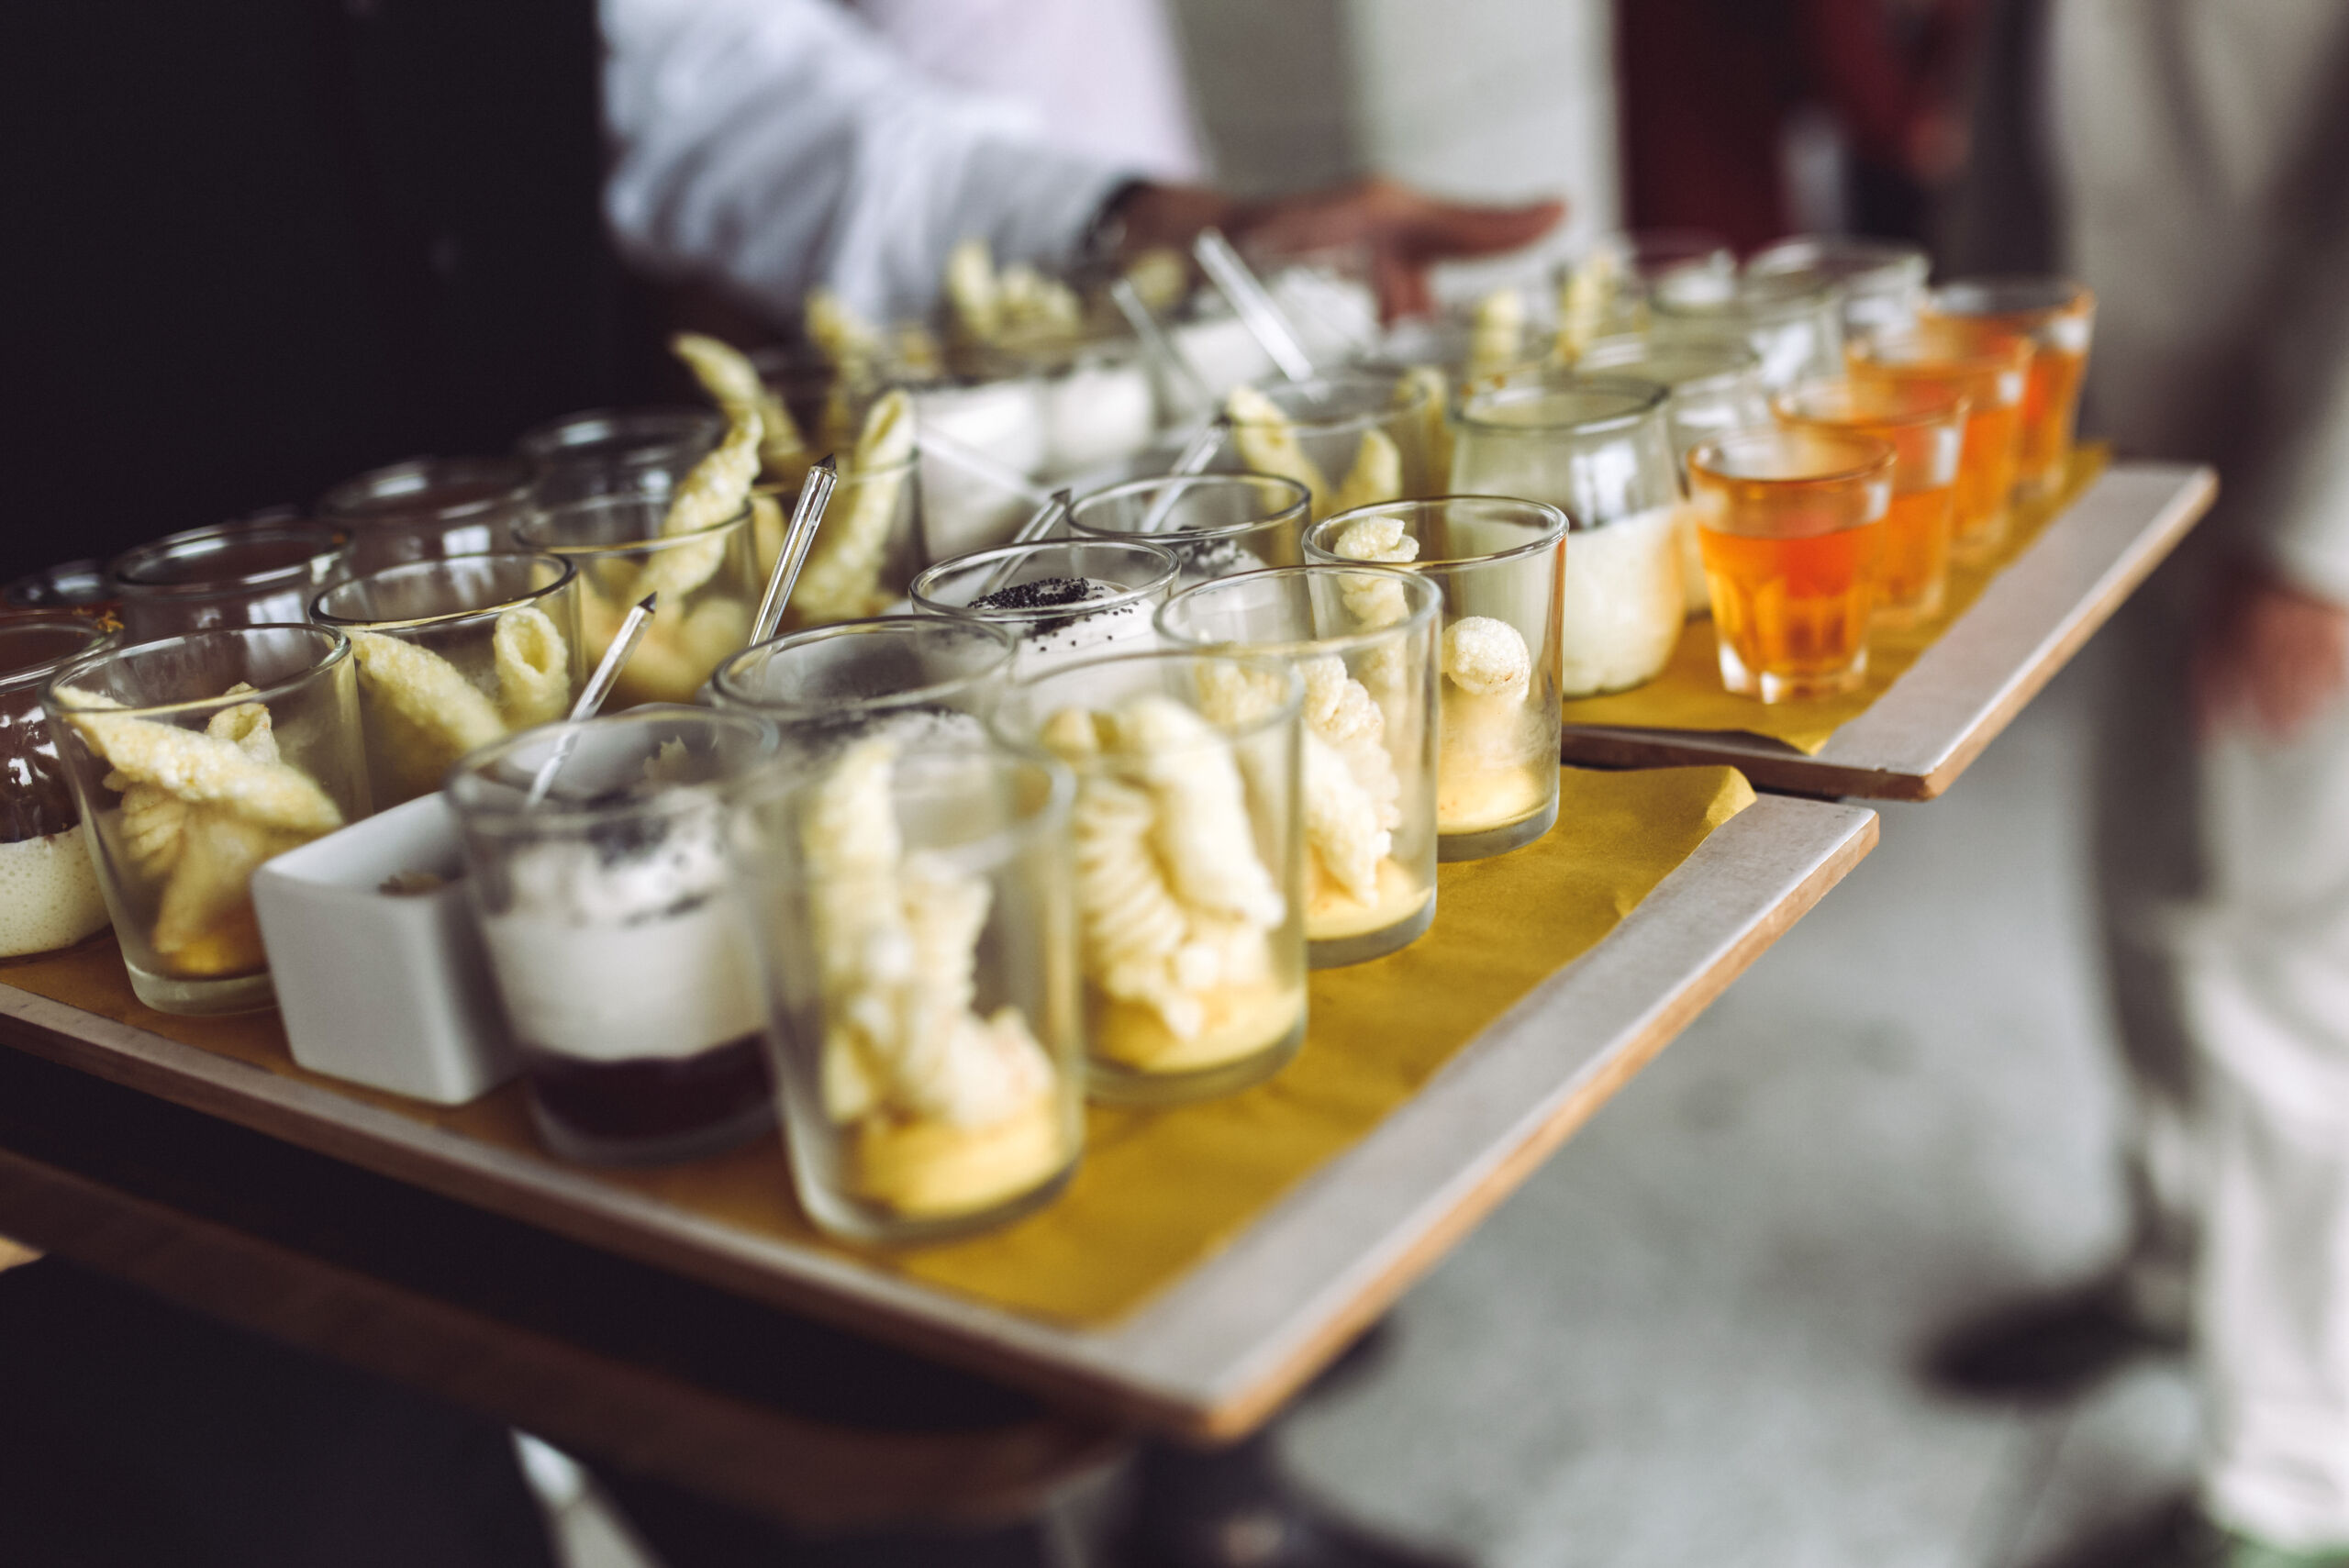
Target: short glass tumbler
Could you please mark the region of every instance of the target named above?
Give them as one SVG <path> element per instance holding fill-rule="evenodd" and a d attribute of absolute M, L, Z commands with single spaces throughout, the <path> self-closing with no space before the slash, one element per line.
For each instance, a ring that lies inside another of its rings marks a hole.
<path fill-rule="evenodd" d="M 854 735 L 884 724 L 906 733 L 963 729 L 979 733 L 978 717 L 1008 675 L 1015 646 L 1008 631 L 985 623 L 930 616 L 896 616 L 846 622 L 755 644 L 719 665 L 706 694 L 710 706 L 758 714 L 779 723 Z"/>
<path fill-rule="evenodd" d="M 1307 533 L 1305 553 L 1315 562 L 1381 562 L 1397 564 L 1433 583 L 1441 593 L 1436 820 L 1439 861 L 1477 860 L 1521 846 L 1547 833 L 1557 815 L 1561 719 L 1558 695 L 1566 517 L 1553 506 L 1502 497 L 1461 495 L 1365 508 L 1324 520 Z"/>
<path fill-rule="evenodd" d="M 1429 495 L 1438 483 L 1428 466 L 1431 426 L 1442 413 L 1440 393 L 1416 375 L 1398 378 L 1353 372 L 1296 383 L 1275 383 L 1233 390 L 1223 408 L 1230 436 L 1219 467 L 1291 478 L 1309 490 L 1314 518 L 1357 506 Z"/>
<path fill-rule="evenodd" d="M 1299 779 L 1301 678 L 1283 664 L 1240 657 L 1161 651 L 1066 664 L 1008 689 L 991 718 L 998 737 L 1013 747 L 1055 754 L 1077 775 L 1071 819 L 1090 1091 L 1097 1099 L 1170 1105 L 1230 1093 L 1272 1075 L 1294 1055 L 1304 1036 L 1307 1006 L 1302 885 L 1306 850 Z"/>
<path fill-rule="evenodd" d="M 1168 550 L 1179 563 L 1178 589 L 1242 572 L 1303 563 L 1299 545 L 1311 499 L 1305 486 L 1295 480 L 1261 474 L 1227 473 L 1147 478 L 1119 484 L 1076 498 L 1069 513 L 1068 527 L 1077 537 L 1110 539 L 1142 539 Z"/>
<path fill-rule="evenodd" d="M 367 816 L 370 806 L 351 645 L 342 633 L 319 627 L 268 626 L 209 631 L 101 652 L 58 671 L 43 692 L 43 703 L 94 850 L 95 869 L 136 995 L 157 1010 L 188 1015 L 248 1011 L 273 1005 L 268 965 L 250 896 L 250 875 L 262 862 Z"/>
<path fill-rule="evenodd" d="M 1159 630 L 1171 643 L 1242 652 L 1294 665 L 1306 684 L 1303 783 L 1308 857 L 1305 920 L 1308 963 L 1317 969 L 1376 959 L 1424 933 L 1436 913 L 1436 618 L 1442 596 L 1432 581 L 1384 566 L 1316 565 L 1269 570 L 1206 584 L 1176 595 L 1158 613 Z"/>
<path fill-rule="evenodd" d="M 1873 437 L 1892 446 L 1897 456 L 1874 614 L 1878 626 L 1907 627 L 1932 618 L 1943 609 L 1950 560 L 1954 495 L 1967 407 L 1965 398 L 1943 386 L 1834 379 L 1799 384 L 1773 400 L 1779 420 L 1789 427 Z"/>
<path fill-rule="evenodd" d="M 796 1188 L 804 1210 L 825 1229 L 862 1240 L 927 1241 L 1001 1223 L 1049 1202 L 1074 1171 L 1083 1140 L 1084 1034 L 1068 828 L 1074 779 L 1062 765 L 977 738 L 912 740 L 882 731 L 752 784 L 735 817 L 735 864 L 764 980 L 771 1053 Z"/>
<path fill-rule="evenodd" d="M 725 417 L 711 408 L 649 407 L 625 410 L 591 410 L 554 419 L 524 433 L 517 451 L 533 468 L 532 497 L 540 506 L 551 506 L 600 495 L 632 495 L 665 500 L 691 466 L 717 444 L 726 428 Z"/>
<path fill-rule="evenodd" d="M 531 494 L 532 470 L 528 461 L 518 457 L 436 458 L 427 456 L 372 470 L 336 485 L 318 500 L 318 517 L 350 531 L 349 572 L 361 574 L 404 562 L 488 552 L 507 548 L 509 527 L 527 506 Z"/>
<path fill-rule="evenodd" d="M 2047 498 L 2062 489 L 2074 441 L 2076 418 L 2094 325 L 2095 298 L 2087 287 L 2058 278 L 2016 277 L 1958 280 L 1933 291 L 1928 308 L 1935 315 L 1978 321 L 2031 338 L 2034 348 L 2021 417 L 2016 481 L 2018 495 L 2026 499 Z"/>
<path fill-rule="evenodd" d="M 2008 536 L 2021 429 L 2021 415 L 2032 355 L 2030 339 L 1988 325 L 1953 317 L 1927 316 L 1910 332 L 1876 335 L 1854 343 L 1849 353 L 1850 373 L 1857 380 L 1897 385 L 1934 387 L 1964 396 L 1967 404 L 1966 425 L 1954 500 L 1953 556 L 1961 562 L 1980 562 L 1996 553 Z"/>
<path fill-rule="evenodd" d="M 459 818 L 469 888 L 505 1014 L 523 1062 L 534 1122 L 543 1143 L 564 1157 L 597 1163 L 655 1162 L 697 1157 L 740 1143 L 773 1124 L 774 1105 L 762 1039 L 765 1019 L 744 912 L 729 871 L 728 813 L 732 785 L 773 755 L 773 730 L 750 717 L 654 704 L 630 712 L 536 728 L 473 753 L 450 775 L 449 796 Z M 531 799 L 541 773 L 550 775 L 542 797 Z"/>
<path fill-rule="evenodd" d="M 1681 484 L 1665 422 L 1666 386 L 1640 379 L 1553 373 L 1472 397 L 1464 412 L 1453 477 L 1453 493 L 1520 497 L 1554 506 L 1568 516 L 1571 531 L 1564 571 L 1561 691 L 1568 698 L 1629 689 L 1653 679 L 1669 664 L 1687 616 Z"/>
<path fill-rule="evenodd" d="M 391 566 L 328 590 L 310 607 L 314 622 L 344 631 L 354 646 L 371 786 L 377 810 L 439 790 L 448 770 L 462 755 L 515 731 L 565 718 L 587 673 L 579 628 L 577 571 L 559 556 L 497 552 Z"/>
<path fill-rule="evenodd" d="M 1733 435 L 1698 448 L 1690 462 L 1724 687 L 1773 704 L 1854 690 L 1865 676 L 1875 581 L 1883 549 L 1896 455 L 1891 446 L 1875 438 L 1792 428 Z"/>
<path fill-rule="evenodd" d="M 72 946 L 105 928 L 108 918 L 72 785 L 40 699 L 42 688 L 61 667 L 113 645 L 116 636 L 86 617 L 57 614 L 0 617 L 0 959 L 49 951 Z"/>
<path fill-rule="evenodd" d="M 293 521 L 223 525 L 174 534 L 125 552 L 107 564 L 107 574 L 118 595 L 126 643 L 139 643 L 217 628 L 265 624 L 302 624 L 313 597 L 344 571 L 349 535 L 340 528 Z"/>
<path fill-rule="evenodd" d="M 607 652 L 632 606 L 651 593 L 659 595 L 654 616 L 621 673 L 606 706 L 613 711 L 647 702 L 690 703 L 718 663 L 748 644 L 752 616 L 765 584 L 755 570 L 751 508 L 747 505 L 727 520 L 682 534 L 662 533 L 670 503 L 642 496 L 606 495 L 540 510 L 515 525 L 519 548 L 565 558 L 580 572 L 579 615 L 586 664 L 592 669 Z"/>
<path fill-rule="evenodd" d="M 1061 539 L 998 547 L 941 562 L 914 579 L 910 596 L 920 612 L 998 627 L 1015 639 L 1013 677 L 1025 679 L 1068 661 L 1150 649 L 1155 644 L 1151 617 L 1174 586 L 1180 572 L 1174 554 L 1161 546 L 1136 540 Z"/>

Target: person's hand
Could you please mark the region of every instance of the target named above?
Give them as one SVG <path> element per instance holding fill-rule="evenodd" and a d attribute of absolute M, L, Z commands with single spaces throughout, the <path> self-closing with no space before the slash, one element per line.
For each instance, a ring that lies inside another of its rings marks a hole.
<path fill-rule="evenodd" d="M 2311 594 L 2264 569 L 2245 566 L 2232 570 L 2218 587 L 2198 629 L 2190 659 L 2191 695 L 2198 731 L 2206 741 L 2234 728 L 2254 725 L 2276 740 L 2290 740 L 2349 687 L 2349 607 Z"/>
<path fill-rule="evenodd" d="M 1241 202 L 1196 187 L 1137 185 L 1119 211 L 1130 251 L 1162 244 L 1184 248 L 1203 227 L 1219 226 L 1236 242 L 1245 240 L 1276 252 L 1300 252 L 1359 245 L 1366 250 L 1383 317 L 1424 314 L 1433 307 L 1427 270 L 1438 261 L 1499 253 L 1527 245 L 1556 226 L 1565 212 L 1564 202 L 1550 200 L 1517 206 L 1475 206 L 1444 202 L 1384 178 L 1371 178 L 1328 191 L 1257 202 Z"/>

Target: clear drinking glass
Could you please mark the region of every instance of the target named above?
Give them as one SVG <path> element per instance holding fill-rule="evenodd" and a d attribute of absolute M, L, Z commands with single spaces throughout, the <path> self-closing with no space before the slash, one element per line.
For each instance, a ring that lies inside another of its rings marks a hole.
<path fill-rule="evenodd" d="M 1554 506 L 1495 496 L 1455 495 L 1364 508 L 1323 520 L 1306 534 L 1305 553 L 1314 562 L 1387 562 L 1432 582 L 1441 594 L 1436 821 L 1439 861 L 1466 861 L 1500 853 L 1542 837 L 1556 820 L 1559 787 L 1561 618 L 1567 519 Z"/>
<path fill-rule="evenodd" d="M 2089 289 L 2067 280 L 2044 277 L 1960 279 L 1933 291 L 1927 308 L 1935 315 L 1978 321 L 2031 338 L 2034 350 L 2023 400 L 2018 442 L 2017 491 L 2024 498 L 2043 498 L 2061 489 L 2073 444 L 2076 417 L 2094 325 L 2095 299 Z"/>
<path fill-rule="evenodd" d="M 224 1014 L 270 1006 L 274 997 L 248 884 L 262 862 L 362 818 L 371 810 L 350 641 L 340 632 L 317 627 L 270 625 L 208 631 L 99 652 L 57 671 L 42 692 L 43 704 L 93 847 L 96 873 L 137 996 L 161 1012 Z"/>
<path fill-rule="evenodd" d="M 84 837 L 80 807 L 40 698 L 47 681 L 64 666 L 115 644 L 115 634 L 86 618 L 60 614 L 0 617 L 0 959 L 69 948 L 106 927 L 108 916 Z"/>
<path fill-rule="evenodd" d="M 1838 289 L 1829 281 L 1805 274 L 1752 274 L 1737 277 L 1725 290 L 1711 274 L 1680 273 L 1661 280 L 1651 295 L 1652 335 L 1658 342 L 1731 339 L 1744 342 L 1761 359 L 1763 384 L 1775 391 L 1807 376 L 1831 374 L 1840 367 L 1843 342 Z"/>
<path fill-rule="evenodd" d="M 592 410 L 553 419 L 525 433 L 516 450 L 534 469 L 532 497 L 539 506 L 551 506 L 600 495 L 633 494 L 663 500 L 692 465 L 717 445 L 726 428 L 725 418 L 712 408 L 651 407 L 628 410 Z"/>
<path fill-rule="evenodd" d="M 564 718 L 584 685 L 586 671 L 580 632 L 576 568 L 558 556 L 497 552 L 417 562 L 386 568 L 329 589 L 312 604 L 311 618 L 351 637 L 359 670 L 360 704 L 373 797 L 379 811 L 436 790 L 456 759 L 510 732 Z"/>
<path fill-rule="evenodd" d="M 1665 423 L 1666 387 L 1649 381 L 1552 373 L 1472 398 L 1464 413 L 1452 484 L 1453 493 L 1527 498 L 1556 506 L 1569 517 L 1571 532 L 1564 568 L 1561 689 L 1566 698 L 1627 689 L 1654 678 L 1669 662 L 1686 617 L 1679 477 Z"/>
<path fill-rule="evenodd" d="M 510 1031 L 521 1052 L 534 1122 L 546 1147 L 565 1157 L 597 1163 L 654 1162 L 699 1157 L 743 1141 L 773 1124 L 774 1104 L 762 1036 L 765 1022 L 747 917 L 729 873 L 728 809 L 731 787 L 773 755 L 772 728 L 747 716 L 661 705 L 519 733 L 469 755 L 450 776 L 448 793 L 460 822 L 468 884 Z M 551 774 L 540 800 L 530 798 L 541 773 Z"/>
<path fill-rule="evenodd" d="M 1965 398 L 1943 386 L 1834 379 L 1799 384 L 1773 400 L 1778 419 L 1790 427 L 1874 437 L 1893 447 L 1896 456 L 1873 614 L 1878 625 L 1905 628 L 1933 617 L 1943 608 L 1949 562 L 1955 489 L 1967 409 Z"/>
<path fill-rule="evenodd" d="M 1009 673 L 1015 645 L 1009 631 L 986 623 L 936 616 L 897 616 L 842 623 L 755 644 L 718 666 L 707 695 L 713 706 L 753 712 L 785 725 L 813 727 L 852 737 L 880 724 L 922 736 L 936 731 L 977 733 L 977 717 Z"/>
<path fill-rule="evenodd" d="M 1168 1105 L 1234 1091 L 1270 1076 L 1293 1056 L 1304 1036 L 1306 1007 L 1303 876 L 1306 850 L 1299 775 L 1301 679 L 1291 667 L 1251 658 L 1163 651 L 1070 663 L 1009 687 L 991 717 L 996 734 L 1012 747 L 1058 755 L 1077 775 L 1072 822 L 1091 1094 L 1105 1100 Z"/>
<path fill-rule="evenodd" d="M 1173 589 L 1180 572 L 1174 555 L 1160 546 L 1135 540 L 1060 539 L 1001 547 L 944 561 L 919 574 L 911 586 L 911 598 L 919 611 L 999 627 L 1016 639 L 1013 675 L 1024 679 L 1068 660 L 1148 649 L 1155 643 L 1151 617 Z"/>
<path fill-rule="evenodd" d="M 1631 341 L 1599 345 L 1576 363 L 1577 373 L 1656 382 L 1668 389 L 1664 417 L 1681 472 L 1685 495 L 1687 454 L 1702 441 L 1734 429 L 1768 426 L 1770 419 L 1768 394 L 1762 384 L 1759 357 L 1742 341 L 1693 339 L 1677 342 Z M 1683 507 L 1678 528 L 1683 560 L 1684 609 L 1691 617 L 1710 613 L 1692 512 Z"/>
<path fill-rule="evenodd" d="M 662 532 L 670 504 L 667 499 L 610 494 L 534 511 L 514 526 L 515 538 L 524 550 L 563 557 L 579 570 L 579 624 L 588 669 L 602 660 L 632 606 L 651 592 L 660 595 L 654 616 L 619 676 L 606 706 L 614 711 L 643 702 L 689 703 L 720 662 L 748 644 L 751 618 L 765 584 L 756 569 L 753 511 L 748 505 L 726 521 L 673 537 Z"/>
<path fill-rule="evenodd" d="M 1317 518 L 1334 510 L 1431 494 L 1435 484 L 1429 469 L 1430 420 L 1442 417 L 1441 404 L 1417 378 L 1398 379 L 1353 372 L 1303 382 L 1265 384 L 1254 389 L 1270 406 L 1264 419 L 1233 419 L 1226 403 L 1229 436 L 1216 467 L 1278 475 L 1301 483 L 1312 495 L 1312 515 Z"/>
<path fill-rule="evenodd" d="M 493 551 L 505 548 L 510 525 L 525 510 L 531 495 L 532 469 L 519 457 L 422 458 L 368 471 L 328 490 L 317 503 L 320 518 L 346 528 L 352 537 L 348 571 L 360 574 L 403 562 Z"/>
<path fill-rule="evenodd" d="M 1771 703 L 1849 692 L 1864 679 L 1876 569 L 1882 554 L 1896 458 L 1892 446 L 1870 437 L 1793 428 L 1731 435 L 1698 448 L 1689 460 L 1724 687 Z"/>
<path fill-rule="evenodd" d="M 1805 235 L 1780 240 L 1749 257 L 1743 269 L 1749 276 L 1801 275 L 1826 282 L 1838 291 L 1843 332 L 1847 338 L 1912 325 L 1923 305 L 1931 260 L 1923 249 L 1905 242 L 1840 235 Z"/>
<path fill-rule="evenodd" d="M 263 624 L 302 624 L 312 598 L 345 570 L 349 536 L 345 530 L 321 524 L 268 522 L 222 525 L 174 534 L 125 552 L 108 563 L 107 574 L 118 595 L 126 643 L 145 642 L 196 631 Z"/>
<path fill-rule="evenodd" d="M 771 1056 L 800 1206 L 826 1230 L 868 1241 L 925 1241 L 1002 1223 L 1051 1201 L 1074 1172 L 1083 1139 L 1084 1030 L 1068 828 L 1074 780 L 1060 763 L 1008 750 L 983 734 L 953 740 L 876 733 L 753 783 L 735 817 L 736 873 L 763 974 Z"/>
<path fill-rule="evenodd" d="M 1302 564 L 1299 544 L 1311 499 L 1304 485 L 1294 480 L 1261 474 L 1227 473 L 1146 478 L 1108 487 L 1074 500 L 1067 526 L 1078 537 L 1109 539 L 1143 539 L 1169 550 L 1179 564 L 1178 588 L 1263 567 Z"/>
<path fill-rule="evenodd" d="M 1979 562 L 1993 554 L 2007 538 L 2021 431 L 2021 416 L 2033 350 L 2030 339 L 1987 324 L 1954 317 L 1928 316 L 1906 333 L 1876 335 L 1855 342 L 1849 350 L 1850 373 L 1855 380 L 1887 384 L 1933 387 L 1963 396 L 1969 406 L 1954 503 L 1953 556 L 1959 562 Z"/>
<path fill-rule="evenodd" d="M 103 563 L 94 559 L 81 559 L 61 563 L 14 580 L 0 588 L 0 607 L 11 611 L 92 611 L 113 608 L 117 605 L 117 591 L 106 576 Z"/>
<path fill-rule="evenodd" d="M 1296 666 L 1305 682 L 1304 807 L 1308 856 L 1304 927 L 1309 965 L 1333 968 L 1383 956 L 1416 940 L 1433 920 L 1436 899 L 1436 619 L 1442 595 L 1431 581 L 1384 566 L 1315 565 L 1267 570 L 1209 583 L 1174 595 L 1157 614 L 1160 633 L 1174 645 L 1237 651 Z"/>

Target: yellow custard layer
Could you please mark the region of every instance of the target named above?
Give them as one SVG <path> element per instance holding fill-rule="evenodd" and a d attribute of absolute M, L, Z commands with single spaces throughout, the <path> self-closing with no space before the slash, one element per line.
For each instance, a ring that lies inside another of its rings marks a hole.
<path fill-rule="evenodd" d="M 1015 1116 L 985 1128 L 965 1129 L 933 1120 L 902 1121 L 874 1116 L 857 1126 L 848 1138 L 849 1179 L 855 1195 L 913 1218 L 942 1218 L 985 1209 L 1012 1199 L 1051 1179 L 1067 1163 L 1068 1153 L 1056 1097 L 1046 1093 Z"/>
<path fill-rule="evenodd" d="M 1446 760 L 1440 768 L 1437 796 L 1438 831 L 1446 835 L 1492 830 L 1521 820 L 1539 811 L 1546 800 L 1553 773 L 1546 762 L 1539 767 L 1499 766 Z"/>
<path fill-rule="evenodd" d="M 1416 880 L 1390 857 L 1379 862 L 1376 900 L 1366 904 L 1356 899 L 1326 876 L 1316 863 L 1310 873 L 1311 889 L 1305 913 L 1306 936 L 1309 941 L 1336 940 L 1389 929 L 1415 916 L 1432 895 L 1432 887 Z"/>
<path fill-rule="evenodd" d="M 1283 988 L 1267 981 L 1228 986 L 1197 994 L 1206 1012 L 1202 1029 L 1187 1040 L 1170 1032 L 1152 1008 L 1114 1000 L 1096 1006 L 1090 1044 L 1094 1054 L 1132 1069 L 1152 1073 L 1187 1073 L 1218 1066 L 1252 1056 L 1281 1040 L 1295 1025 L 1306 1003 L 1302 987 Z"/>

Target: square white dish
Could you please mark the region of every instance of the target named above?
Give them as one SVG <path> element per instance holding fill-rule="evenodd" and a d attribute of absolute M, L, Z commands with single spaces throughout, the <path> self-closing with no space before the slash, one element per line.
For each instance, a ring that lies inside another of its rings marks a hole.
<path fill-rule="evenodd" d="M 377 815 L 269 861 L 252 877 L 253 900 L 293 1056 L 306 1069 L 442 1105 L 470 1101 L 515 1074 L 518 1068 L 465 889 L 455 819 L 443 796 L 434 793 Z M 448 879 L 427 892 L 394 895 L 381 890 L 387 877 L 423 872 Z"/>

